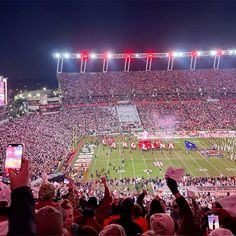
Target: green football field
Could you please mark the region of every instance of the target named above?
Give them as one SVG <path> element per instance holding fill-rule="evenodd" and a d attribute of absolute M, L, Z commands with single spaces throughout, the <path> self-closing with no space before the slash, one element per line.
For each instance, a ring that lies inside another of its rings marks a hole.
<path fill-rule="evenodd" d="M 109 146 L 105 146 L 101 143 L 97 144 L 92 158 L 92 162 L 88 170 L 87 179 L 96 178 L 96 169 L 103 176 L 107 173 L 108 178 L 141 177 L 163 177 L 167 168 L 171 166 L 174 167 L 181 167 L 185 169 L 185 172 L 193 176 L 201 176 L 205 177 L 216 176 L 236 176 L 236 161 L 230 159 L 228 152 L 221 152 L 225 156 L 222 158 L 213 156 L 211 157 L 206 157 L 200 154 L 200 149 L 209 148 L 213 145 L 210 144 L 208 139 L 193 138 L 183 139 L 161 139 L 165 143 L 173 142 L 176 145 L 171 154 L 168 149 L 162 152 L 158 149 L 154 151 L 150 150 L 142 152 L 138 147 L 134 150 L 126 149 L 122 149 L 122 142 L 126 140 L 121 136 L 117 136 L 115 139 L 117 145 L 117 149 L 110 150 Z M 187 140 L 196 144 L 199 150 L 186 152 L 184 141 Z M 153 165 L 153 163 L 159 161 L 164 165 L 160 168 Z M 82 142 L 88 144 L 92 142 L 92 138 L 85 138 Z M 79 151 L 75 157 L 74 163 L 78 157 Z M 138 139 L 133 139 L 133 142 L 138 143 Z"/>

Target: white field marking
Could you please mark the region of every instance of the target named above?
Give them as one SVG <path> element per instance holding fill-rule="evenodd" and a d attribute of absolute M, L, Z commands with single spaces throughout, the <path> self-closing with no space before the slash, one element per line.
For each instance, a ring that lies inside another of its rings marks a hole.
<path fill-rule="evenodd" d="M 217 161 L 218 159 L 223 165 L 227 167 L 226 169 L 227 171 L 227 168 L 231 168 L 231 166 L 227 165 L 224 161 L 220 160 L 222 159 L 217 157 Z M 232 172 L 236 173 L 236 170 L 231 170 Z M 207 144 L 205 140 L 202 141 Z M 200 154 L 202 155 L 201 152 Z M 228 171 L 229 171 L 229 170 L 228 170 Z"/>
<path fill-rule="evenodd" d="M 130 159 L 131 157 L 133 171 L 134 177 L 136 177 L 134 165 L 132 152 L 131 154 L 130 152 Z"/>
<path fill-rule="evenodd" d="M 180 156 L 175 150 L 174 148 L 173 150 L 177 155 L 182 162 L 186 168 L 187 169 L 190 171 L 188 172 L 192 174 L 192 176 L 194 176 L 194 175 L 190 168 L 188 168 L 188 167 L 185 162 L 184 162 Z M 165 140 L 166 140 L 166 139 L 165 138 Z"/>
<path fill-rule="evenodd" d="M 193 161 L 198 165 L 199 169 L 205 169 L 205 168 L 199 165 L 199 164 L 191 154 L 190 152 L 189 154 L 188 154 Z M 209 177 L 210 175 L 206 172 L 208 171 L 203 171 L 206 175 L 207 176 Z M 183 150 L 185 150 L 183 145 L 181 142 L 181 145 L 180 145 Z"/>
<path fill-rule="evenodd" d="M 148 169 L 146 161 L 144 157 L 144 156 L 143 152 L 141 155 L 142 155 L 145 166 L 146 169 Z M 149 172 L 148 171 L 147 175 L 150 176 Z"/>
<path fill-rule="evenodd" d="M 101 145 L 102 144 L 99 144 L 97 152 L 97 158 L 96 159 L 94 158 L 95 159 L 93 164 L 93 168 L 91 173 L 95 174 L 94 173 L 94 171 L 96 164 L 97 159 L 100 151 Z"/>
<path fill-rule="evenodd" d="M 155 155 L 155 151 L 153 155 L 156 161 L 161 161 L 157 158 L 157 155 Z M 162 170 L 161 172 L 164 179 L 164 174 Z M 163 162 L 162 162 L 163 163 Z M 164 165 L 164 164 L 163 164 Z"/>
<path fill-rule="evenodd" d="M 207 158 L 204 158 L 204 160 L 206 160 L 218 173 L 221 174 L 221 171 L 214 166 Z M 197 152 L 202 156 L 200 152 L 198 150 Z M 209 175 L 208 174 L 208 176 L 209 176 Z"/>
<path fill-rule="evenodd" d="M 121 169 L 121 141 L 119 136 L 119 159 L 120 165 L 119 163 Z M 120 176 L 120 180 L 121 178 L 121 172 L 119 172 Z"/>

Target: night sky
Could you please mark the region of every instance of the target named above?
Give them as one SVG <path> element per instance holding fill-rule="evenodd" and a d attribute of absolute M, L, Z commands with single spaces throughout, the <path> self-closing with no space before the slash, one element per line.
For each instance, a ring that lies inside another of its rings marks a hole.
<path fill-rule="evenodd" d="M 21 87 L 25 85 L 41 85 L 56 86 L 56 63 L 52 56 L 53 52 L 77 52 L 84 50 L 99 52 L 109 51 L 116 52 L 134 51 L 143 52 L 150 50 L 160 52 L 178 50 L 189 50 L 196 49 L 207 50 L 217 48 L 230 49 L 236 46 L 236 1 L 195 1 L 191 0 L 181 1 L 151 1 L 147 0 L 141 1 L 136 0 L 118 1 L 113 0 L 103 1 L 96 0 L 80 1 L 19 1 L 0 1 L 0 75 L 8 77 L 10 87 Z"/>

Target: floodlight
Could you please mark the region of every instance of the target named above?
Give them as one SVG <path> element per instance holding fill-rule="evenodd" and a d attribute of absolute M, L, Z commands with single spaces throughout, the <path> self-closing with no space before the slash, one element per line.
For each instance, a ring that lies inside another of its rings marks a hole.
<path fill-rule="evenodd" d="M 81 56 L 79 53 L 75 56 L 78 58 L 82 57 Z"/>
<path fill-rule="evenodd" d="M 40 93 L 37 93 L 37 96 L 40 97 Z"/>
<path fill-rule="evenodd" d="M 135 54 L 135 57 L 138 58 L 140 57 L 139 54 Z"/>
<path fill-rule="evenodd" d="M 200 51 L 195 52 L 197 53 L 197 56 L 201 56 L 202 54 L 202 52 Z"/>
<path fill-rule="evenodd" d="M 126 57 L 129 58 L 130 58 L 130 54 L 126 54 Z"/>
<path fill-rule="evenodd" d="M 92 59 L 94 59 L 98 56 L 94 53 L 93 53 L 90 55 Z"/>
<path fill-rule="evenodd" d="M 108 58 L 112 58 L 112 54 L 111 53 L 107 53 L 106 56 Z"/>
<path fill-rule="evenodd" d="M 183 52 L 179 52 L 178 55 L 180 57 L 184 56 L 183 55 Z"/>
<path fill-rule="evenodd" d="M 153 55 L 149 53 L 148 56 L 149 58 L 153 56 Z"/>
<path fill-rule="evenodd" d="M 30 94 L 28 94 L 28 97 L 32 97 L 32 95 Z"/>
<path fill-rule="evenodd" d="M 212 56 L 216 55 L 216 51 L 215 50 L 211 50 L 213 51 L 210 51 L 210 53 Z"/>
<path fill-rule="evenodd" d="M 69 58 L 70 57 L 69 53 L 65 53 L 64 56 L 64 58 Z"/>
<path fill-rule="evenodd" d="M 234 50 L 234 54 L 236 54 L 236 50 Z"/>
<path fill-rule="evenodd" d="M 176 57 L 178 55 L 177 52 L 173 52 L 171 56 Z"/>
<path fill-rule="evenodd" d="M 46 91 L 46 87 L 44 87 L 43 90 Z"/>
<path fill-rule="evenodd" d="M 54 54 L 56 58 L 60 58 L 61 55 L 58 53 L 56 53 Z"/>

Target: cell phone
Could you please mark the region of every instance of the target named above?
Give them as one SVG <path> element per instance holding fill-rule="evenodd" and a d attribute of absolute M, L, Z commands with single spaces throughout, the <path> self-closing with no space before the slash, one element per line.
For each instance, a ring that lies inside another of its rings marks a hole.
<path fill-rule="evenodd" d="M 64 179 L 64 184 L 69 184 L 69 179 L 65 178 Z"/>
<path fill-rule="evenodd" d="M 21 144 L 9 144 L 7 147 L 3 170 L 3 182 L 7 184 L 11 183 L 10 182 L 9 175 L 9 169 L 13 169 L 16 173 L 18 173 L 21 167 L 23 154 L 23 145 Z"/>
<path fill-rule="evenodd" d="M 211 232 L 213 230 L 219 228 L 219 217 L 217 213 L 210 213 L 207 215 L 208 221 L 208 227 Z"/>

